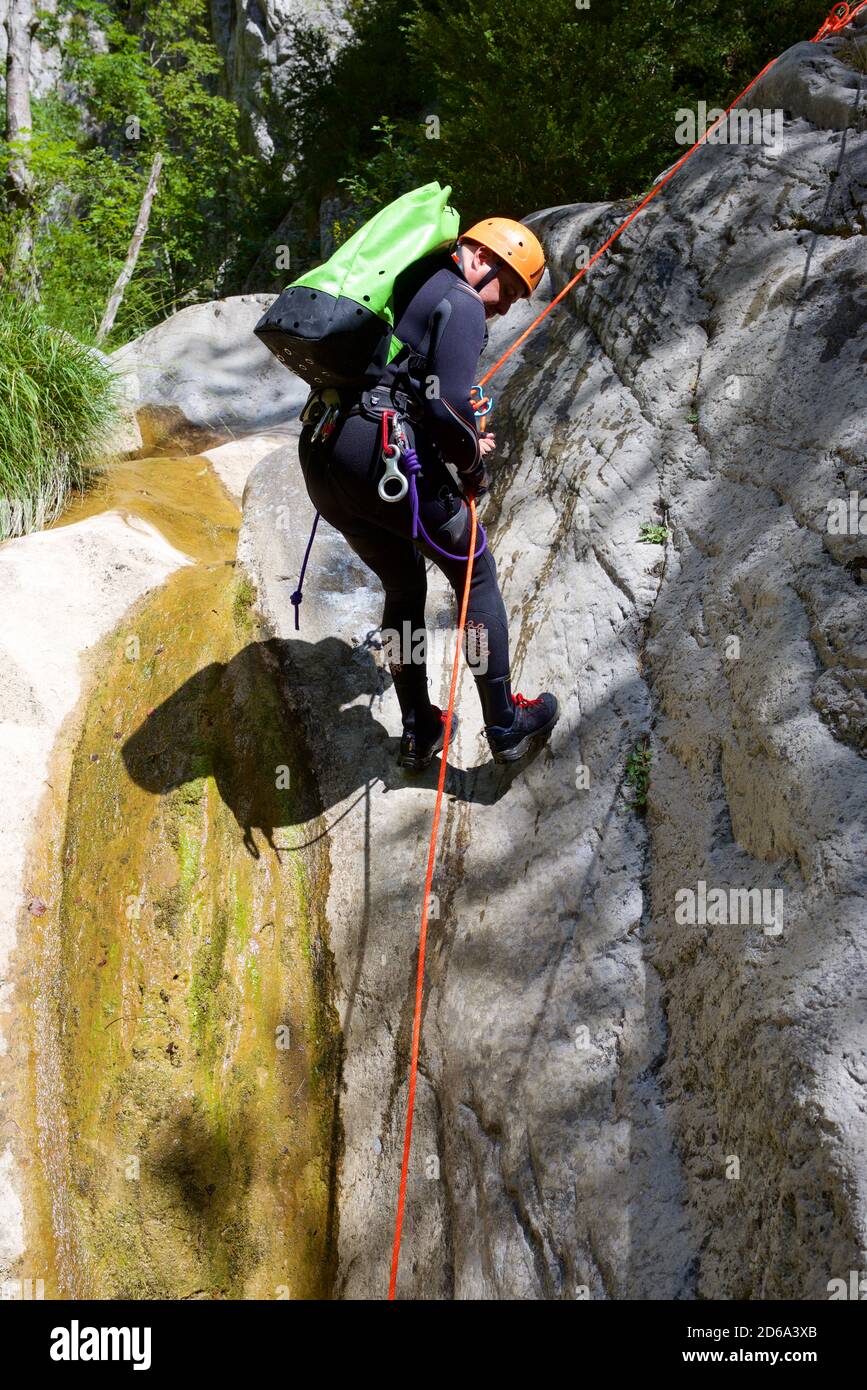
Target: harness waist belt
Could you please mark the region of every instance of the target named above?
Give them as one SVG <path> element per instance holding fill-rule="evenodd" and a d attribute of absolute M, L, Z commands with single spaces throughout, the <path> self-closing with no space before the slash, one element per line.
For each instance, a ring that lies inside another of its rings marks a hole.
<path fill-rule="evenodd" d="M 300 414 L 302 424 L 316 424 L 330 408 L 345 416 L 362 414 L 377 420 L 385 410 L 395 410 L 416 425 L 423 419 L 423 411 L 417 400 L 399 387 L 377 386 L 360 391 L 334 388 L 319 388 L 311 392 Z"/>
<path fill-rule="evenodd" d="M 397 388 L 380 386 L 363 391 L 357 401 L 347 409 L 346 414 L 363 413 L 377 417 L 381 416 L 384 411 L 397 411 L 412 423 L 420 423 L 423 417 L 422 409 L 416 400 L 406 392 Z"/>

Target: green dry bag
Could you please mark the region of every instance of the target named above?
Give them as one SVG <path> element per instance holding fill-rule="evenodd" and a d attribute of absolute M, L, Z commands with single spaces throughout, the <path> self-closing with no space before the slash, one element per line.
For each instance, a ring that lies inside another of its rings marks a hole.
<path fill-rule="evenodd" d="M 351 385 L 377 378 L 403 345 L 393 336 L 393 291 L 395 279 L 406 267 L 425 256 L 454 245 L 459 231 L 459 214 L 447 204 L 452 187 L 433 182 L 401 196 L 370 219 L 325 262 L 286 287 L 256 325 L 254 333 L 288 367 L 312 387 Z"/>

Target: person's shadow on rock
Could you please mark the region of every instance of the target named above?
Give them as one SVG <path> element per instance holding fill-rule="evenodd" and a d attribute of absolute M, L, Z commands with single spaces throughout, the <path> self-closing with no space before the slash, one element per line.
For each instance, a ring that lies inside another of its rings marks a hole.
<path fill-rule="evenodd" d="M 242 829 L 248 852 L 260 857 L 252 831 L 257 828 L 278 856 L 283 848 L 275 843 L 274 830 L 308 824 L 355 792 L 381 780 L 386 791 L 406 784 L 395 760 L 397 743 L 373 714 L 373 704 L 385 691 L 391 680 L 374 658 L 375 641 L 354 647 L 333 636 L 318 642 L 276 639 L 244 646 L 228 663 L 212 663 L 195 674 L 156 708 L 121 748 L 128 775 L 145 790 L 161 796 L 201 777 L 213 775 L 220 795 Z M 458 798 L 491 803 L 504 793 L 513 777 L 492 766 L 469 773 L 450 768 L 447 791 Z M 436 786 L 438 759 L 412 783 L 417 786 Z M 364 694 L 368 704 L 355 703 Z"/>
<path fill-rule="evenodd" d="M 397 766 L 398 738 L 391 738 L 373 716 L 371 707 L 393 684 L 386 668 L 376 663 L 371 653 L 381 649 L 376 629 L 361 644 L 352 647 L 332 636 L 312 645 L 297 639 L 266 643 L 283 672 L 284 696 L 306 719 L 322 795 L 326 805 L 338 803 L 352 788 L 347 782 L 346 766 L 357 760 L 359 772 L 355 785 L 365 786 L 371 779 L 380 781 L 385 792 L 408 786 L 436 791 L 441 761 L 438 754 L 424 773 L 406 774 Z M 444 793 L 455 800 L 490 806 L 503 798 L 514 782 L 538 756 L 548 756 L 544 745 L 533 746 L 519 763 L 498 766 L 487 754 L 480 765 L 464 769 L 448 762 Z M 367 708 L 352 703 L 363 693 L 371 700 Z M 385 697 L 397 701 L 394 693 Z"/>
<path fill-rule="evenodd" d="M 380 773 L 382 750 L 388 733 L 367 708 L 340 709 L 361 693 L 376 695 L 384 684 L 370 651 L 360 656 L 335 638 L 315 645 L 274 640 L 243 647 L 228 663 L 213 663 L 200 670 L 154 710 L 123 745 L 122 754 L 128 774 L 140 787 L 160 796 L 204 776 L 213 776 L 220 795 L 243 831 L 245 846 L 254 857 L 260 856 L 252 831 L 257 828 L 276 854 L 275 829 L 308 824 L 326 809 L 322 786 L 329 786 L 329 801 L 341 798 Z M 311 716 L 310 700 L 317 716 L 334 732 L 332 747 L 345 755 L 331 760 L 330 776 L 324 779 L 307 744 L 305 728 Z M 285 648 L 292 646 L 294 659 L 287 661 Z"/>

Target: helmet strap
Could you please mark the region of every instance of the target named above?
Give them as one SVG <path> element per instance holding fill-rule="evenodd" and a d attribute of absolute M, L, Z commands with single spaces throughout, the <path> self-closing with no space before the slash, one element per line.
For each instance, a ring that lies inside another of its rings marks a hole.
<path fill-rule="evenodd" d="M 477 292 L 483 288 L 495 278 L 499 274 L 502 263 L 497 260 L 482 279 L 472 286 Z M 453 257 L 465 280 L 466 276 L 464 269 L 462 257 L 463 245 L 459 242 L 457 250 L 453 253 Z"/>
<path fill-rule="evenodd" d="M 499 274 L 501 267 L 501 263 L 496 262 L 481 280 L 476 283 L 473 287 L 477 292 L 489 283 Z"/>

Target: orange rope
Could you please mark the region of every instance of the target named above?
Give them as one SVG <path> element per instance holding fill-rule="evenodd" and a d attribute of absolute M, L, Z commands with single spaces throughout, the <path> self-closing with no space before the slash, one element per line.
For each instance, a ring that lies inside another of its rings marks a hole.
<path fill-rule="evenodd" d="M 846 0 L 841 0 L 841 3 L 836 4 L 811 42 L 819 42 L 830 34 L 839 32 L 848 25 L 857 14 L 867 6 L 867 0 L 862 0 L 852 7 Z"/>
<path fill-rule="evenodd" d="M 482 376 L 478 385 L 483 388 L 513 352 L 518 348 L 553 309 L 583 277 L 591 267 L 696 151 L 742 99 L 779 59 L 774 57 L 730 104 L 721 115 L 651 189 L 637 206 L 594 254 L 587 263 L 566 285 L 488 371 Z M 817 42 L 832 33 L 840 32 L 867 4 L 867 0 L 861 0 L 853 9 L 841 0 L 833 9 L 812 42 Z"/>
<path fill-rule="evenodd" d="M 477 522 L 475 505 L 472 498 L 469 503 L 471 516 L 471 532 L 466 576 L 459 619 L 458 636 L 453 665 L 445 732 L 426 872 L 418 958 L 406 1125 L 388 1298 L 394 1301 L 400 1251 L 413 1121 L 421 1027 L 428 915 L 433 873 L 460 659 L 461 640 L 465 625 L 475 551 Z M 486 384 L 512 354 L 578 282 L 621 234 L 753 87 L 779 59 L 775 58 L 768 62 L 701 137 L 654 186 L 583 267 L 565 286 L 479 381 L 479 389 Z M 841 0 L 833 9 L 812 42 L 818 42 L 829 34 L 839 32 L 867 5 L 867 0 L 862 0 L 853 7 Z"/>
<path fill-rule="evenodd" d="M 475 502 L 469 499 L 471 527 L 466 575 L 459 618 L 457 640 L 452 671 L 444 738 L 426 872 L 418 958 L 406 1125 L 388 1299 L 394 1301 L 399 1259 L 413 1121 L 422 1014 L 425 956 L 429 907 L 438 832 L 446 773 L 452 721 L 455 703 L 463 631 L 465 626 L 476 545 L 477 520 Z"/>
<path fill-rule="evenodd" d="M 595 263 L 700 146 L 706 142 L 708 137 L 726 117 L 732 109 L 773 65 L 778 60 L 774 57 L 733 101 L 701 137 L 649 192 L 638 205 L 593 255 L 588 262 L 565 286 L 480 380 L 479 387 L 484 386 L 508 358 L 526 339 L 553 309 L 583 277 L 591 267 Z"/>

